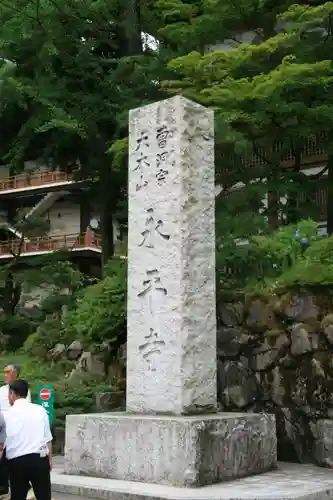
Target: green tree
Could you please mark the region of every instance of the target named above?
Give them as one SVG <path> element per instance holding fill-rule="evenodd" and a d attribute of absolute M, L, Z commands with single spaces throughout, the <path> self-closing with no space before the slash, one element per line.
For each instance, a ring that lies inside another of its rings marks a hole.
<path fill-rule="evenodd" d="M 272 220 L 279 218 L 287 222 L 297 221 L 301 215 L 310 215 L 311 200 L 315 191 L 327 182 L 321 176 L 329 169 L 332 125 L 332 67 L 331 58 L 332 42 L 330 22 L 333 3 L 327 2 L 317 7 L 300 4 L 308 2 L 256 2 L 211 0 L 207 2 L 159 0 L 169 24 L 161 30 L 163 35 L 176 41 L 186 40 L 184 50 L 196 50 L 173 60 L 169 66 L 175 72 L 172 80 L 164 83 L 169 92 L 182 93 L 216 110 L 217 168 L 223 184 L 229 188 L 242 181 L 248 193 L 257 192 L 258 198 L 265 192 L 270 193 L 268 212 Z M 307 154 L 306 145 L 310 139 L 316 147 L 328 151 L 328 163 L 319 174 L 308 176 L 301 172 L 302 160 Z M 208 51 L 209 45 L 227 38 L 234 47 L 228 50 Z M 240 43 L 241 32 L 252 30 L 254 36 L 251 44 Z M 301 207 L 297 199 L 299 193 L 303 194 L 305 205 Z M 328 231 L 333 232 L 329 207 L 328 212 Z M 282 197 L 287 197 L 285 204 L 281 203 Z M 288 170 L 284 167 L 288 160 Z"/>
<path fill-rule="evenodd" d="M 18 274 L 18 272 L 22 265 L 22 254 L 24 251 L 24 247 L 29 238 L 37 236 L 43 236 L 49 227 L 49 223 L 45 219 L 36 216 L 28 217 L 26 215 L 27 210 L 20 210 L 14 219 L 12 227 L 15 231 L 18 239 L 9 241 L 5 251 L 13 256 L 2 266 L 0 273 L 0 279 L 3 283 L 2 294 L 2 305 L 5 316 L 14 316 L 16 308 L 20 300 L 22 291 L 22 283 L 27 279 Z"/>
<path fill-rule="evenodd" d="M 141 25 L 149 25 L 143 15 L 148 9 L 148 2 L 136 0 L 85 0 L 79 3 L 75 0 L 16 0 L 12 3 L 4 0 L 0 2 L 0 21 L 2 28 L 0 36 L 0 52 L 2 57 L 1 80 L 0 133 L 3 138 L 0 151 L 3 161 L 10 163 L 13 171 L 22 169 L 24 161 L 38 159 L 55 166 L 67 169 L 79 168 L 79 176 L 93 180 L 91 190 L 87 197 L 100 205 L 104 263 L 113 252 L 113 217 L 126 201 L 127 172 L 126 157 L 127 119 L 129 109 L 157 99 L 162 95 L 156 81 L 163 76 L 163 63 L 155 52 L 143 47 L 141 36 Z"/>
<path fill-rule="evenodd" d="M 116 258 L 108 263 L 105 272 L 106 276 L 96 284 L 90 286 L 83 290 L 78 298 L 76 307 L 69 313 L 64 326 L 64 337 L 69 340 L 80 339 L 87 345 L 95 344 L 110 343 L 117 349 L 126 339 L 126 289 L 127 264 L 126 260 Z"/>

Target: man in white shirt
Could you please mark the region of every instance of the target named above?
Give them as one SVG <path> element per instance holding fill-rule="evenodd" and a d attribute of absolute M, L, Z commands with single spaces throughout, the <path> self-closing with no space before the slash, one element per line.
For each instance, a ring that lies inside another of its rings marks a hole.
<path fill-rule="evenodd" d="M 11 500 L 26 500 L 30 482 L 33 488 L 36 500 L 51 500 L 51 486 L 50 475 L 52 456 L 52 437 L 47 413 L 42 406 L 30 403 L 27 399 L 29 389 L 28 384 L 25 380 L 17 380 L 9 385 L 9 400 L 11 408 L 5 412 L 6 432 L 5 448 L 10 480 Z"/>
<path fill-rule="evenodd" d="M 6 437 L 5 420 L 3 415 L 0 411 L 0 500 L 10 500 L 9 487 L 9 480 L 7 467 L 3 455 Z"/>
<path fill-rule="evenodd" d="M 10 409 L 10 405 L 8 397 L 9 388 L 9 384 L 13 382 L 19 378 L 21 370 L 19 364 L 12 362 L 14 363 L 9 363 L 5 366 L 4 371 L 4 377 L 5 385 L 0 387 L 0 411 L 4 412 Z M 31 403 L 31 396 L 29 391 L 27 399 Z"/>

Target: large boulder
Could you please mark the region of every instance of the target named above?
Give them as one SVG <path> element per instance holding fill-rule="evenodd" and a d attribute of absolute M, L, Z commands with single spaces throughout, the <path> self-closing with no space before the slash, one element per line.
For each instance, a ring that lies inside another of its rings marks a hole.
<path fill-rule="evenodd" d="M 67 358 L 72 361 L 75 361 L 79 359 L 83 351 L 83 347 L 80 341 L 79 340 L 75 340 L 68 346 L 67 351 Z"/>
<path fill-rule="evenodd" d="M 240 409 L 245 407 L 252 403 L 256 400 L 257 392 L 258 388 L 256 379 L 252 372 L 240 361 L 226 361 L 224 362 L 218 361 L 218 386 L 219 400 L 224 408 L 236 408 Z"/>
<path fill-rule="evenodd" d="M 324 333 L 325 336 L 330 345 L 333 345 L 333 314 L 327 314 L 323 319 L 321 323 L 321 328 Z"/>
<path fill-rule="evenodd" d="M 302 355 L 313 351 L 318 349 L 319 343 L 319 335 L 314 331 L 312 327 L 304 323 L 297 323 L 292 326 L 291 331 L 291 354 L 294 356 Z"/>
<path fill-rule="evenodd" d="M 110 392 L 100 392 L 96 393 L 96 398 L 95 403 L 97 412 L 101 412 L 116 411 L 116 410 L 120 411 L 124 409 L 125 400 L 125 396 L 124 392 L 120 391 L 116 392 L 108 391 Z"/>
<path fill-rule="evenodd" d="M 320 419 L 310 424 L 313 437 L 313 452 L 314 458 L 317 464 L 321 466 L 333 467 L 333 421 L 326 419 Z"/>
<path fill-rule="evenodd" d="M 247 305 L 247 312 L 246 325 L 251 331 L 258 332 L 263 332 L 267 330 L 278 328 L 278 323 L 273 309 L 270 303 L 258 298 L 257 298 L 250 301 Z"/>
<path fill-rule="evenodd" d="M 223 327 L 223 326 L 217 329 L 217 356 L 223 358 L 233 357 L 239 354 L 243 346 L 247 345 L 249 339 L 249 335 L 240 328 L 234 327 Z"/>
<path fill-rule="evenodd" d="M 217 308 L 217 312 L 221 322 L 224 326 L 229 327 L 236 327 L 242 324 L 244 313 L 244 304 L 239 301 L 237 302 L 224 302 L 218 303 Z"/>
<path fill-rule="evenodd" d="M 57 343 L 53 348 L 49 350 L 46 357 L 48 357 L 46 358 L 53 361 L 57 361 L 65 357 L 66 351 L 66 347 L 65 345 L 61 343 Z"/>
<path fill-rule="evenodd" d="M 103 362 L 95 355 L 90 352 L 83 352 L 78 361 L 75 370 L 88 373 L 92 375 L 105 375 L 105 367 Z"/>
<path fill-rule="evenodd" d="M 271 371 L 263 372 L 258 372 L 256 375 L 259 384 L 260 396 L 260 400 L 273 402 L 277 406 L 282 406 L 285 404 L 286 396 L 286 391 L 285 384 L 284 375 L 279 366 L 275 366 Z"/>
<path fill-rule="evenodd" d="M 273 366 L 279 358 L 286 354 L 286 350 L 290 344 L 290 341 L 288 337 L 285 333 L 274 330 L 266 332 L 260 345 L 252 349 L 252 355 L 250 359 L 250 367 L 255 371 L 259 371 L 266 370 L 269 366 Z"/>
<path fill-rule="evenodd" d="M 284 299 L 286 306 L 284 312 L 286 316 L 289 320 L 301 322 L 312 321 L 317 321 L 320 315 L 320 310 L 313 296 L 306 294 L 288 294 Z"/>

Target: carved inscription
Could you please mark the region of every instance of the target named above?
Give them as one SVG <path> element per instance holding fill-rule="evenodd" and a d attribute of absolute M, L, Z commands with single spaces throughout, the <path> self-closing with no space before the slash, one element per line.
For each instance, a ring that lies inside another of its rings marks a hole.
<path fill-rule="evenodd" d="M 149 137 L 147 132 L 142 131 L 139 136 L 136 140 L 136 146 L 132 154 L 132 155 L 136 156 L 134 169 L 132 171 L 137 173 L 139 178 L 136 184 L 136 192 L 149 185 L 146 179 L 145 170 L 150 167 L 149 155 L 148 155 L 150 147 Z"/>
<path fill-rule="evenodd" d="M 143 239 L 138 246 L 144 246 L 148 248 L 154 248 L 154 240 L 155 234 L 159 235 L 163 239 L 167 241 L 170 239 L 170 235 L 166 234 L 162 230 L 164 224 L 162 220 L 155 218 L 154 211 L 153 207 L 147 210 L 147 216 L 145 224 L 145 229 L 141 233 Z"/>
<path fill-rule="evenodd" d="M 171 135 L 170 131 L 165 124 L 157 129 L 156 134 L 156 139 L 158 148 L 165 151 L 158 152 L 156 156 L 156 180 L 158 185 L 161 186 L 165 183 L 169 172 L 167 167 L 170 154 L 170 152 L 166 149 L 168 145 L 168 139 Z"/>
<path fill-rule="evenodd" d="M 171 132 L 166 125 L 159 126 L 155 133 L 155 137 L 157 149 L 156 156 L 152 155 L 150 137 L 147 131 L 140 132 L 136 141 L 135 149 L 133 153 L 135 160 L 133 171 L 137 173 L 138 177 L 136 184 L 136 192 L 148 186 L 147 173 L 153 166 L 154 161 L 156 166 L 155 175 L 157 186 L 163 186 L 167 180 L 170 164 L 169 138 L 172 136 Z M 154 268 L 146 270 L 146 279 L 143 280 L 141 289 L 138 294 L 139 298 L 147 300 L 148 310 L 152 322 L 149 326 L 149 333 L 144 337 L 144 341 L 139 346 L 139 351 L 143 358 L 148 363 L 148 369 L 152 371 L 156 369 L 154 363 L 165 343 L 163 339 L 160 339 L 160 333 L 153 327 L 154 315 L 154 298 L 158 295 L 167 296 L 168 293 L 166 287 L 162 284 L 159 269 Z M 155 248 L 157 238 L 162 241 L 169 242 L 171 236 L 164 230 L 164 223 L 161 217 L 156 216 L 154 208 L 150 207 L 146 211 L 145 225 L 141 232 L 141 239 L 138 243 L 139 247 L 149 249 Z"/>
<path fill-rule="evenodd" d="M 146 361 L 151 371 L 157 371 L 155 366 L 154 361 L 157 355 L 161 354 L 161 347 L 165 345 L 164 341 L 159 339 L 159 334 L 152 328 L 150 328 L 150 333 L 143 338 L 145 339 L 144 343 L 139 346 L 139 351 L 142 352 L 143 359 Z"/>

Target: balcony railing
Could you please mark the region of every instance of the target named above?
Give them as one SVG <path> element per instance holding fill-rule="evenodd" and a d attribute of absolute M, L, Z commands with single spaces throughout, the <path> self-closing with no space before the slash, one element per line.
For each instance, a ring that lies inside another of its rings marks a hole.
<path fill-rule="evenodd" d="M 304 140 L 301 153 L 301 164 L 305 167 L 318 162 L 325 161 L 327 155 L 323 146 L 324 140 L 324 136 L 316 138 L 309 138 Z M 242 162 L 245 166 L 254 166 L 265 165 L 267 154 L 263 148 L 259 147 L 257 154 L 244 155 Z M 276 144 L 274 148 L 275 152 L 281 152 L 281 157 L 280 157 L 283 167 L 288 168 L 292 167 L 295 159 L 294 154 L 291 149 L 289 151 L 285 150 L 282 154 L 283 148 L 283 144 Z"/>
<path fill-rule="evenodd" d="M 29 241 L 24 241 L 20 250 L 20 240 L 13 240 L 0 242 L 0 256 L 16 254 L 34 254 L 57 251 L 62 249 L 73 250 L 78 250 L 88 248 L 96 249 L 97 251 L 101 251 L 101 237 L 91 232 L 87 232 L 82 234 L 70 234 L 58 236 L 46 237 L 40 237 L 30 238 Z"/>
<path fill-rule="evenodd" d="M 13 176 L 0 179 L 0 193 L 13 190 L 22 190 L 36 187 L 49 186 L 47 185 L 75 182 L 75 172 L 69 173 L 58 171 L 44 172 L 28 174 L 24 173 Z M 302 152 L 302 163 L 305 167 L 326 159 L 326 153 L 322 145 L 323 142 L 320 137 L 318 140 L 310 138 L 304 141 Z M 263 149 L 259 147 L 258 154 L 246 155 L 242 158 L 242 163 L 246 166 L 265 165 L 265 153 Z M 282 165 L 286 168 L 293 166 L 294 158 L 292 151 L 287 151 L 282 156 Z M 275 149 L 278 150 L 282 149 L 282 145 L 277 144 Z"/>
<path fill-rule="evenodd" d="M 46 172 L 34 173 L 30 175 L 26 174 L 21 174 L 1 179 L 0 180 L 0 191 L 19 190 L 28 188 L 39 187 L 48 185 L 66 183 L 74 181 L 74 173 L 69 173 L 58 171 L 51 172 Z"/>

